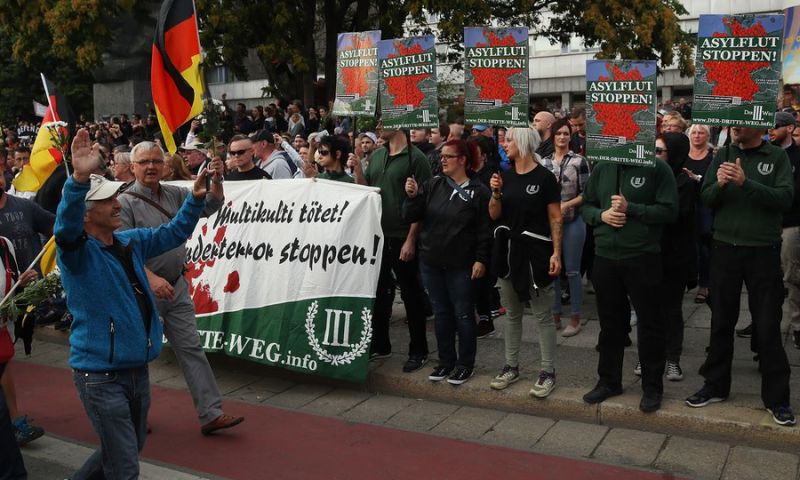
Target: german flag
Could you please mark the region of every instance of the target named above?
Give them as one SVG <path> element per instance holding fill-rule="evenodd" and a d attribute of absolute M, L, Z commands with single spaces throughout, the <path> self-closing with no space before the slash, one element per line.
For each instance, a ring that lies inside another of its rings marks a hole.
<path fill-rule="evenodd" d="M 200 48 L 197 23 L 193 0 L 165 0 L 162 5 L 154 39 L 151 69 L 151 82 L 152 94 L 157 116 L 167 149 L 172 153 L 177 151 L 173 135 L 181 126 L 202 112 L 203 83 L 200 68 Z"/>
<path fill-rule="evenodd" d="M 45 182 L 56 169 L 64 163 L 63 154 L 57 144 L 56 133 L 44 125 L 55 122 L 63 122 L 74 125 L 74 117 L 67 101 L 59 92 L 54 84 L 41 75 L 49 105 L 31 150 L 30 164 L 24 166 L 21 173 L 12 181 L 16 191 L 37 192 Z M 59 128 L 58 133 L 68 140 L 68 128 Z"/>

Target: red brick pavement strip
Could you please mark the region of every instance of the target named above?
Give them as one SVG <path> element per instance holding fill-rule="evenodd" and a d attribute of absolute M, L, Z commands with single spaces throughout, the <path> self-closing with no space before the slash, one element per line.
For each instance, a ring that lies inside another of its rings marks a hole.
<path fill-rule="evenodd" d="M 512 479 L 606 480 L 648 480 L 677 478 L 668 474 L 660 474 L 474 443 L 371 425 L 349 423 L 341 420 L 228 400 L 226 406 L 247 419 L 238 427 L 207 437 L 201 436 L 188 391 L 154 386 L 149 419 L 153 429 L 143 453 L 143 458 L 232 479 L 360 479 L 451 478 L 462 480 L 494 478 Z M 46 430 L 57 435 L 96 445 L 96 437 L 90 426 L 67 369 L 17 362 L 15 376 L 20 404 Z"/>

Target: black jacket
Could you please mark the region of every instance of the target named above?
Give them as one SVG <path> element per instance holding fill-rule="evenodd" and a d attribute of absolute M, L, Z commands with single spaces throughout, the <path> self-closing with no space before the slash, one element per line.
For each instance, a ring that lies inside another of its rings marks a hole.
<path fill-rule="evenodd" d="M 489 266 L 491 243 L 490 218 L 488 213 L 489 189 L 476 180 L 470 180 L 467 186 L 462 187 L 471 197 L 466 201 L 447 183 L 447 176 L 435 176 L 420 186 L 417 196 L 412 199 L 405 197 L 402 207 L 402 218 L 409 223 L 421 222 L 418 245 L 420 259 L 427 264 L 436 267 L 470 267 L 477 261 Z"/>
<path fill-rule="evenodd" d="M 661 241 L 662 262 L 665 281 L 678 282 L 686 282 L 687 287 L 692 288 L 696 285 L 697 275 L 696 258 L 696 227 L 695 216 L 699 195 L 700 184 L 692 179 L 683 171 L 688 157 L 689 147 L 689 139 L 685 135 L 677 133 L 666 133 L 663 137 L 668 153 L 668 163 L 675 176 L 678 195 L 678 216 L 675 222 L 664 226 Z"/>

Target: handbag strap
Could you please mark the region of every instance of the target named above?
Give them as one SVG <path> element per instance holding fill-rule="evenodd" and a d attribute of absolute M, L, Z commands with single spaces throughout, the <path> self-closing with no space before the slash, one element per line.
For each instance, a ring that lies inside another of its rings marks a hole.
<path fill-rule="evenodd" d="M 447 175 L 443 175 L 446 181 L 462 198 L 466 203 L 470 204 L 472 200 L 472 196 L 469 194 L 451 178 Z"/>
<path fill-rule="evenodd" d="M 149 204 L 155 208 L 166 217 L 171 221 L 174 215 L 173 215 L 168 212 L 160 205 L 151 199 L 145 196 L 135 192 L 129 190 L 125 190 L 122 194 L 128 194 L 133 196 Z"/>

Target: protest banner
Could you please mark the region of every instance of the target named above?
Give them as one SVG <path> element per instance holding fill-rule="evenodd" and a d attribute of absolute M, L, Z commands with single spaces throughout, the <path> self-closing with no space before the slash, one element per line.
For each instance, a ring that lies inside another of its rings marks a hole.
<path fill-rule="evenodd" d="M 185 277 L 196 309 L 198 329 L 204 349 L 268 365 L 350 381 L 362 381 L 366 378 L 370 344 L 372 311 L 382 253 L 381 200 L 376 190 L 368 187 L 331 181 L 307 179 L 263 182 L 255 181 L 228 182 L 225 186 L 226 203 L 213 216 L 201 219 L 187 245 L 187 270 Z"/>
<path fill-rule="evenodd" d="M 784 84 L 800 84 L 800 6 L 793 6 L 784 10 L 785 18 L 783 53 L 783 80 Z"/>
<path fill-rule="evenodd" d="M 700 15 L 692 116 L 692 122 L 714 126 L 736 126 L 760 128 L 770 128 L 774 126 L 774 118 L 781 81 L 784 15 Z"/>
<path fill-rule="evenodd" d="M 528 29 L 524 27 L 516 28 L 500 28 L 466 27 L 464 31 L 465 55 L 464 69 L 465 77 L 465 121 L 469 124 L 501 125 L 511 127 L 528 127 L 529 82 L 528 73 Z"/>
<path fill-rule="evenodd" d="M 377 47 L 381 34 L 379 30 L 354 33 L 339 33 L 337 41 L 337 63 L 336 96 L 333 107 L 333 114 L 340 116 L 361 116 L 374 117 L 377 103 L 378 87 L 378 64 Z"/>
<path fill-rule="evenodd" d="M 587 88 L 586 130 L 587 134 L 586 146 L 587 158 L 593 161 L 610 161 L 626 165 L 655 167 L 656 107 L 656 76 L 657 70 L 655 61 L 601 60 L 587 60 L 586 68 Z"/>
<path fill-rule="evenodd" d="M 438 128 L 438 102 L 437 89 L 435 39 L 433 35 L 399 39 L 383 40 L 378 43 L 378 54 L 380 73 L 380 96 L 382 124 L 384 129 L 417 128 Z"/>

